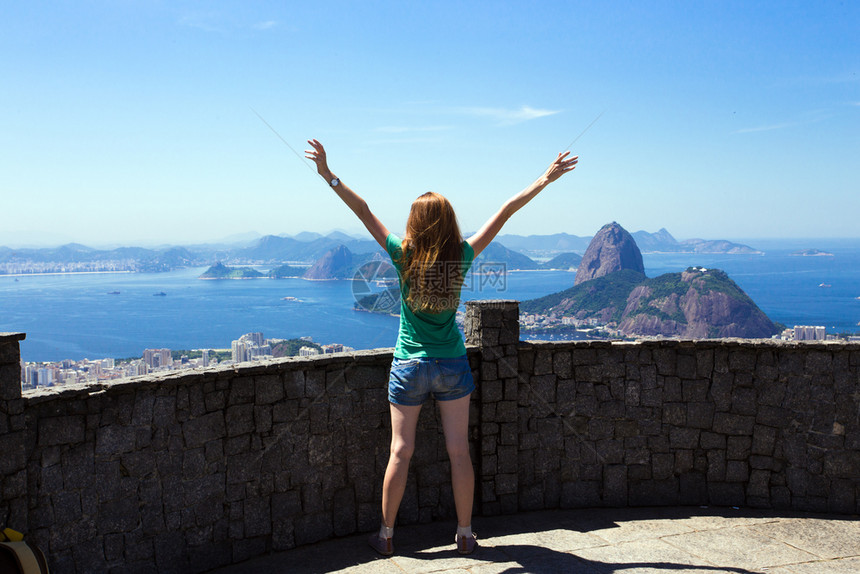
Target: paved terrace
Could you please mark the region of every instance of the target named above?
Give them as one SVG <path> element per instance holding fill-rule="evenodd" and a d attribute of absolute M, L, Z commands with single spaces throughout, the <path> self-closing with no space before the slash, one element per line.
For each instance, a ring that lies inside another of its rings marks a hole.
<path fill-rule="evenodd" d="M 449 574 L 534 573 L 689 573 L 854 574 L 860 572 L 860 524 L 859 517 L 727 508 L 678 507 L 674 508 L 630 508 L 551 511 L 505 516 L 476 518 L 474 526 L 482 546 L 474 555 L 463 557 L 455 555 L 453 541 L 454 522 L 397 527 L 395 555 L 387 559 L 376 554 L 366 543 L 366 535 L 356 535 L 304 546 L 215 570 L 213 574 L 249 574 L 341 572 L 360 574 L 445 573 Z"/>

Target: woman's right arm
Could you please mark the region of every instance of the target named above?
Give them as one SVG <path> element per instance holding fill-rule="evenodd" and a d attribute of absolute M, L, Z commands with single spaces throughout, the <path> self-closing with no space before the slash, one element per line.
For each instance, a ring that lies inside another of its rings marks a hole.
<path fill-rule="evenodd" d="M 322 144 L 316 140 L 307 140 L 313 149 L 305 151 L 306 157 L 316 164 L 318 172 L 347 206 L 352 210 L 382 248 L 386 250 L 386 239 L 389 234 L 387 227 L 371 212 L 365 200 L 357 194 L 341 181 L 338 180 L 337 185 L 331 185 L 335 177 L 327 165 L 327 159 L 325 150 Z"/>
<path fill-rule="evenodd" d="M 499 211 L 495 214 L 473 235 L 467 240 L 473 249 L 476 257 L 484 250 L 500 231 L 509 218 L 541 192 L 545 187 L 576 167 L 578 156 L 568 158 L 569 152 L 559 153 L 557 158 L 549 167 L 546 172 L 528 187 L 505 202 Z"/>

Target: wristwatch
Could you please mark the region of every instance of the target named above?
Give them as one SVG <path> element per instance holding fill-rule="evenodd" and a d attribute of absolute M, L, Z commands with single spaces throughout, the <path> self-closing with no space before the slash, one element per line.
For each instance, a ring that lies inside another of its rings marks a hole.
<path fill-rule="evenodd" d="M 336 187 L 338 186 L 340 182 L 339 178 L 335 177 L 330 181 L 330 186 L 332 187 Z"/>

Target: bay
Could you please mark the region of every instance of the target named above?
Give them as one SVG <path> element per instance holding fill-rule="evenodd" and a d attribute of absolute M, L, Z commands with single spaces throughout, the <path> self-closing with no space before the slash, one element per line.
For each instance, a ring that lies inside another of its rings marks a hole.
<path fill-rule="evenodd" d="M 93 274 L 0 276 L 0 331 L 26 332 L 27 338 L 20 344 L 24 361 L 45 361 L 139 357 L 145 348 L 226 348 L 241 334 L 258 331 L 271 338 L 311 337 L 317 344 L 340 343 L 359 349 L 394 346 L 398 327 L 398 317 L 355 311 L 352 281 L 306 281 L 301 279 L 204 281 L 196 278 L 206 269 L 192 268 L 156 274 Z M 770 318 L 791 327 L 796 324 L 824 325 L 829 332 L 860 332 L 860 250 L 853 244 L 830 247 L 833 257 L 798 257 L 786 249 L 770 249 L 765 255 L 649 254 L 644 256 L 647 276 L 680 271 L 693 265 L 724 269 Z M 564 290 L 573 284 L 574 274 L 568 271 L 520 271 L 508 273 L 504 278 L 472 276 L 462 299 L 529 299 Z M 298 301 L 283 300 L 294 296 Z"/>

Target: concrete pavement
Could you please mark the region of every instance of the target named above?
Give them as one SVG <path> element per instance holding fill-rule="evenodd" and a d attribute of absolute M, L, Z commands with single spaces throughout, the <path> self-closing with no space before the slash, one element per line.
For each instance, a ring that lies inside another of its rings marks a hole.
<path fill-rule="evenodd" d="M 742 509 L 693 507 L 689 508 L 633 508 L 548 511 L 496 517 L 476 517 L 473 526 L 481 546 L 473 556 L 457 556 L 453 542 L 455 522 L 402 526 L 396 528 L 394 556 L 387 558 L 377 555 L 366 543 L 367 535 L 356 535 L 305 546 L 212 571 L 218 574 L 252 574 L 337 572 L 355 574 L 443 573 L 448 574 L 585 573 L 589 574 L 630 573 L 680 573 L 860 574 L 860 521 L 857 516 L 840 516 Z"/>

